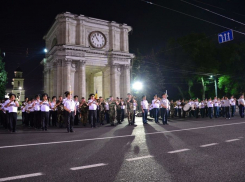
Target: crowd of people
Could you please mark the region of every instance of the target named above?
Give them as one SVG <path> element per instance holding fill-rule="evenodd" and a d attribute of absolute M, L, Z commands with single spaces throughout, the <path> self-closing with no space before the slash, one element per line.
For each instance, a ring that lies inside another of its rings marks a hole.
<path fill-rule="evenodd" d="M 99 125 L 110 124 L 112 127 L 122 123 L 127 115 L 128 125 L 137 126 L 135 123 L 135 116 L 138 107 L 142 117 L 142 121 L 144 125 L 148 123 L 148 114 L 154 119 L 155 123 L 159 123 L 160 117 L 163 125 L 168 125 L 168 118 L 172 118 L 176 117 L 180 118 L 193 117 L 197 118 L 200 117 L 204 118 L 205 117 L 213 118 L 224 117 L 228 120 L 235 115 L 237 104 L 239 108 L 239 113 L 242 118 L 244 117 L 244 107 L 245 103 L 243 94 L 238 100 L 232 96 L 229 100 L 228 97 L 218 98 L 216 97 L 199 101 L 199 99 L 170 101 L 167 98 L 167 94 L 163 93 L 161 98 L 155 95 L 151 103 L 148 102 L 146 96 L 143 95 L 139 107 L 136 100 L 129 92 L 126 99 L 110 97 L 106 99 L 102 97 L 96 98 L 96 94 L 90 94 L 87 101 L 83 96 L 79 101 L 79 97 L 76 94 L 73 98 L 71 94 L 68 90 L 63 98 L 62 96 L 49 98 L 48 94 L 36 95 L 35 98 L 30 98 L 26 97 L 22 103 L 18 103 L 15 94 L 9 94 L 9 98 L 3 101 L 1 104 L 0 123 L 7 129 L 12 132 L 16 131 L 17 114 L 19 106 L 22 112 L 22 123 L 24 127 L 40 129 L 46 132 L 49 126 L 64 128 L 66 128 L 68 133 L 74 132 L 73 126 L 81 123 L 84 127 L 89 123 L 92 129 Z"/>

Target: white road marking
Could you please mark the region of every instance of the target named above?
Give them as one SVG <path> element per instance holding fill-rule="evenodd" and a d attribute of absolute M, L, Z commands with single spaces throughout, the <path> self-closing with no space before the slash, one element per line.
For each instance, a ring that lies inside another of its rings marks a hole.
<path fill-rule="evenodd" d="M 174 153 L 178 153 L 186 151 L 189 151 L 191 149 L 179 149 L 181 150 L 170 151 L 167 153 L 173 154 Z"/>
<path fill-rule="evenodd" d="M 202 145 L 199 147 L 203 147 L 202 148 L 211 146 L 218 145 L 218 143 L 213 143 L 209 144 Z"/>
<path fill-rule="evenodd" d="M 72 170 L 80 170 L 84 169 L 93 168 L 103 166 L 109 165 L 104 163 L 98 163 L 100 164 L 96 164 L 83 166 L 70 168 Z"/>
<path fill-rule="evenodd" d="M 226 142 L 231 142 L 241 140 L 239 139 L 233 139 L 229 140 L 224 141 Z"/>
<path fill-rule="evenodd" d="M 151 158 L 155 156 L 149 155 L 147 156 L 138 157 L 134 158 L 126 159 L 128 161 L 133 161 L 142 159 Z"/>
<path fill-rule="evenodd" d="M 123 138 L 130 137 L 135 137 L 135 135 L 124 135 L 120 136 L 116 136 L 108 137 L 99 138 L 83 139 L 79 140 L 61 141 L 54 142 L 38 143 L 28 144 L 14 145 L 4 146 L 0 146 L 0 149 L 10 148 L 25 147 L 33 146 L 46 145 L 56 144 L 69 143 L 79 142 L 90 141 L 100 140 L 111 139 Z M 209 128 L 221 127 L 225 126 L 229 126 L 236 125 L 245 124 L 245 122 L 241 122 L 239 123 L 235 123 L 219 125 L 215 125 L 202 127 L 192 128 L 183 129 L 175 130 L 165 131 L 159 132 L 145 133 L 145 135 L 150 135 L 159 134 L 168 133 L 184 131 L 195 130 Z"/>
<path fill-rule="evenodd" d="M 8 181 L 13 180 L 15 180 L 19 179 L 17 180 L 27 178 L 41 176 L 45 174 L 41 173 L 32 173 L 34 174 L 29 174 L 16 176 L 3 178 L 0 178 L 0 182 Z"/>

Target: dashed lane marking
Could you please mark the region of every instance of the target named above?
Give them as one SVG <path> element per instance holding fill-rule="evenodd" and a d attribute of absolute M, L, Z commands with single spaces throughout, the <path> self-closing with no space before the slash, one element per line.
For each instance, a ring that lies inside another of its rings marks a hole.
<path fill-rule="evenodd" d="M 232 142 L 240 140 L 241 139 L 231 139 L 229 140 L 224 141 L 226 142 Z"/>
<path fill-rule="evenodd" d="M 167 153 L 173 154 L 174 153 L 178 153 L 188 151 L 191 149 L 181 149 L 179 150 L 170 151 Z"/>
<path fill-rule="evenodd" d="M 108 137 L 98 138 L 84 139 L 78 140 L 60 141 L 54 142 L 38 143 L 28 144 L 14 145 L 4 146 L 0 146 L 0 149 L 12 148 L 23 147 L 37 146 L 42 145 L 61 144 L 64 143 L 70 143 L 79 142 L 90 141 L 101 140 L 110 139 L 114 139 L 130 137 L 135 137 L 135 135 L 123 135 L 121 136 L 116 136 Z M 209 128 L 221 127 L 225 126 L 229 126 L 236 125 L 245 124 L 245 122 L 238 122 L 240 123 L 235 123 L 219 125 L 215 125 L 202 127 L 191 128 L 175 130 L 166 131 L 156 132 L 149 133 L 145 133 L 145 135 L 151 135 L 158 134 L 169 133 L 185 131 L 195 130 Z"/>
<path fill-rule="evenodd" d="M 212 143 L 203 145 L 199 146 L 202 147 L 202 148 L 211 146 L 218 145 L 218 143 Z"/>
<path fill-rule="evenodd" d="M 13 180 L 18 180 L 27 178 L 41 176 L 45 174 L 38 172 L 40 173 L 35 173 L 23 175 L 16 176 L 3 178 L 0 178 L 0 182 L 8 181 Z"/>
<path fill-rule="evenodd" d="M 84 169 L 93 168 L 103 166 L 109 165 L 104 163 L 98 163 L 100 164 L 96 164 L 83 166 L 70 168 L 70 170 L 80 170 Z"/>
<path fill-rule="evenodd" d="M 134 158 L 126 159 L 128 161 L 132 161 L 144 159 L 149 158 L 155 157 L 151 155 L 147 155 L 147 156 L 138 157 Z"/>

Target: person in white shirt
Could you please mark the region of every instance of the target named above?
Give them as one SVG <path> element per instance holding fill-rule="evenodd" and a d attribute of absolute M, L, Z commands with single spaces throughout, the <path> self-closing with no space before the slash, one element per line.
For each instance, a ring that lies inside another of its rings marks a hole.
<path fill-rule="evenodd" d="M 133 118 L 132 123 L 135 127 L 136 124 L 135 123 L 135 118 L 136 110 L 137 106 L 138 106 L 137 101 L 134 96 L 133 98 L 133 103 L 134 101 L 133 106 Z"/>
<path fill-rule="evenodd" d="M 95 128 L 96 127 L 97 115 L 97 108 L 98 104 L 95 98 L 95 95 L 94 94 L 90 94 L 89 98 L 90 97 L 89 101 L 88 99 L 89 111 L 89 119 L 91 126 L 91 128 Z"/>
<path fill-rule="evenodd" d="M 238 101 L 239 113 L 241 118 L 244 118 L 244 107 L 245 103 L 244 99 L 244 95 L 241 95 Z"/>
<path fill-rule="evenodd" d="M 221 116 L 224 117 L 225 115 L 225 110 L 224 101 L 224 97 L 223 97 L 220 102 L 221 102 Z"/>
<path fill-rule="evenodd" d="M 142 112 L 142 118 L 143 124 L 147 124 L 147 117 L 149 109 L 148 106 L 149 104 L 147 100 L 146 101 L 146 96 L 144 96 L 146 95 L 142 96 L 141 106 Z"/>
<path fill-rule="evenodd" d="M 126 102 L 122 99 L 124 98 L 120 98 L 120 104 L 119 104 L 121 107 L 121 122 L 125 121 L 124 120 L 124 117 L 126 105 Z"/>
<path fill-rule="evenodd" d="M 168 94 L 164 93 L 162 95 L 162 100 L 160 101 L 160 105 L 162 106 L 161 110 L 162 108 L 162 119 L 163 125 L 168 125 L 167 118 L 168 120 L 168 113 L 169 103 L 170 103 L 168 99 L 167 100 L 167 95 Z"/>
<path fill-rule="evenodd" d="M 194 105 L 195 109 L 195 117 L 198 118 L 199 112 L 199 103 L 198 98 L 197 98 L 194 103 L 195 107 Z"/>
<path fill-rule="evenodd" d="M 9 129 L 10 131 L 10 127 L 9 122 L 10 124 L 9 119 L 9 106 L 7 105 L 10 101 L 10 99 L 9 99 L 7 99 L 4 103 L 5 117 L 6 129 Z M 9 97 L 10 98 L 11 94 L 11 93 L 8 95 Z"/>
<path fill-rule="evenodd" d="M 47 131 L 47 127 L 49 119 L 50 103 L 48 100 L 48 96 L 45 92 L 42 96 L 43 99 L 42 102 L 39 103 L 41 112 L 41 117 L 42 127 L 43 132 L 44 130 Z"/>
<path fill-rule="evenodd" d="M 203 101 L 205 100 L 201 101 L 201 108 L 200 109 L 201 117 L 204 118 L 205 114 L 205 101 Z"/>
<path fill-rule="evenodd" d="M 76 113 L 74 121 L 74 125 L 78 125 L 79 121 L 79 100 L 77 95 L 75 95 L 74 98 L 74 100 L 76 108 Z"/>
<path fill-rule="evenodd" d="M 10 130 L 11 132 L 15 132 L 16 130 L 17 114 L 17 112 L 19 105 L 18 101 L 14 100 L 16 99 L 16 95 L 15 94 L 11 94 L 10 97 L 10 101 L 7 105 L 7 106 L 9 109 L 9 116 L 10 126 Z"/>
<path fill-rule="evenodd" d="M 66 92 L 66 100 L 64 104 L 64 108 L 66 112 L 65 113 L 65 118 L 67 125 L 67 130 L 68 134 L 70 132 L 74 132 L 73 128 L 74 118 L 76 114 L 76 107 L 75 103 L 72 99 L 71 97 L 71 93 L 70 92 Z"/>
<path fill-rule="evenodd" d="M 35 101 L 33 102 L 34 108 L 34 112 L 32 113 L 31 114 L 32 119 L 31 126 L 39 129 L 39 127 L 40 129 L 42 125 L 41 116 L 40 101 L 41 103 L 40 96 L 39 94 L 35 96 Z"/>
<path fill-rule="evenodd" d="M 181 118 L 181 113 L 182 109 L 181 102 L 180 100 L 176 101 L 177 107 L 177 109 L 178 117 Z"/>
<path fill-rule="evenodd" d="M 52 126 L 57 126 L 57 100 L 56 96 L 53 96 L 52 98 L 52 102 L 50 104 L 50 110 L 51 108 L 50 113 L 52 116 Z"/>
<path fill-rule="evenodd" d="M 25 106 L 27 105 L 28 101 L 28 97 L 25 97 L 25 101 L 22 102 L 21 110 L 22 112 L 22 124 L 24 127 L 26 120 L 26 115 Z"/>
<path fill-rule="evenodd" d="M 213 116 L 213 102 L 211 98 L 210 98 L 207 103 L 208 109 L 208 114 L 210 118 L 211 120 Z"/>
<path fill-rule="evenodd" d="M 235 117 L 234 116 L 236 109 L 236 98 L 235 100 L 234 96 L 231 96 L 230 102 L 231 108 L 231 117 Z"/>
<path fill-rule="evenodd" d="M 224 103 L 225 111 L 225 115 L 226 119 L 230 119 L 230 101 L 227 96 L 225 96 Z"/>
<path fill-rule="evenodd" d="M 153 101 L 152 99 L 153 111 L 155 122 L 155 123 L 159 123 L 158 119 L 159 117 L 159 112 L 160 102 L 157 98 L 157 95 L 155 95 Z"/>
<path fill-rule="evenodd" d="M 108 125 L 109 122 L 110 124 L 109 115 L 109 103 L 108 102 L 109 98 L 107 98 L 105 102 L 105 117 Z"/>
<path fill-rule="evenodd" d="M 214 115 L 216 119 L 218 116 L 217 112 L 219 112 L 216 110 L 220 109 L 218 107 L 219 103 L 218 102 L 217 97 L 214 97 L 213 101 L 214 107 Z"/>

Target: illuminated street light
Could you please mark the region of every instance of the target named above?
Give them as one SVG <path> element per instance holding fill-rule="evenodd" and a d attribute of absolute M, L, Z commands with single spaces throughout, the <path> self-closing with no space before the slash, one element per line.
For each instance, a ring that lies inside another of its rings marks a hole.
<path fill-rule="evenodd" d="M 46 53 L 49 51 L 45 48 L 44 51 Z"/>
<path fill-rule="evenodd" d="M 143 84 L 140 82 L 135 82 L 133 85 L 133 89 L 135 90 L 139 90 L 138 91 L 142 89 L 143 88 Z"/>

